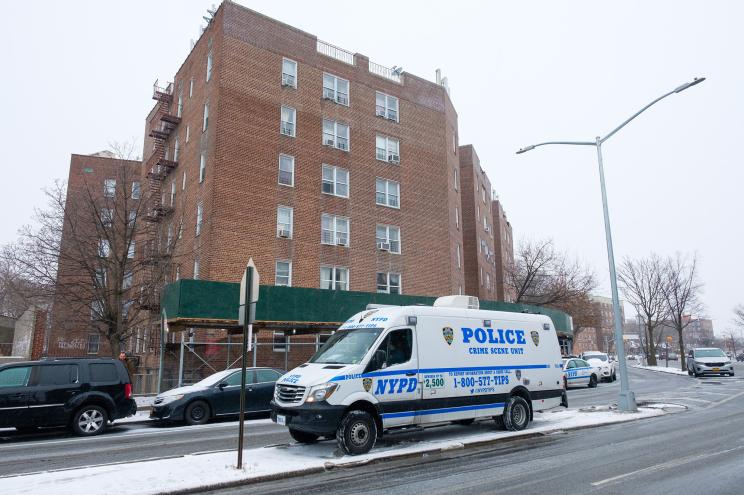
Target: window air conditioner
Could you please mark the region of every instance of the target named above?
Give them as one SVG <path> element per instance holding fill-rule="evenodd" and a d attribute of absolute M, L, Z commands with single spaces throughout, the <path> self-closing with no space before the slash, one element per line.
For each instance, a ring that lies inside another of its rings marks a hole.
<path fill-rule="evenodd" d="M 378 242 L 377 246 L 380 251 L 390 251 L 390 243 L 388 242 Z"/>
<path fill-rule="evenodd" d="M 280 229 L 279 232 L 279 237 L 286 238 L 290 238 L 290 231 L 285 229 Z"/>
<path fill-rule="evenodd" d="M 326 139 L 325 141 L 325 145 L 330 146 L 335 146 L 335 141 L 332 139 Z"/>
<path fill-rule="evenodd" d="M 388 156 L 388 161 L 395 164 L 399 164 L 400 161 L 399 156 L 400 155 L 395 154 L 391 154 L 389 155 Z"/>
<path fill-rule="evenodd" d="M 337 240 L 337 245 L 342 246 L 346 246 L 347 244 L 347 239 L 344 237 L 338 237 Z"/>

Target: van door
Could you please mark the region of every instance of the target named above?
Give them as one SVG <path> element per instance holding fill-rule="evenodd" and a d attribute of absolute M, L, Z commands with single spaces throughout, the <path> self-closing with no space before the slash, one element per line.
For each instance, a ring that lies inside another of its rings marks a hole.
<path fill-rule="evenodd" d="M 365 371 L 365 378 L 371 380 L 369 391 L 379 400 L 381 409 L 384 428 L 413 424 L 417 422 L 417 412 L 421 397 L 421 388 L 418 377 L 418 351 L 413 328 L 391 329 L 376 350 Z"/>
<path fill-rule="evenodd" d="M 0 427 L 8 427 L 28 425 L 30 421 L 27 413 L 28 409 L 28 384 L 31 371 L 31 366 L 16 366 L 0 370 Z"/>
<path fill-rule="evenodd" d="M 45 364 L 34 366 L 31 379 L 31 387 L 29 387 L 29 412 L 35 424 L 47 426 L 66 424 L 69 419 L 66 405 L 74 396 L 80 393 L 81 387 L 79 380 L 79 366 L 75 364 Z"/>

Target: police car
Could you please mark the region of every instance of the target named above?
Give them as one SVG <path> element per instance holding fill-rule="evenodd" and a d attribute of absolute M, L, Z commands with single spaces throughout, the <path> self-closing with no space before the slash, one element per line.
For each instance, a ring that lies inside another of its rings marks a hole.
<path fill-rule="evenodd" d="M 593 388 L 597 386 L 598 378 L 596 369 L 583 359 L 577 358 L 568 358 L 563 360 L 563 379 L 565 388 L 582 386 L 586 386 Z"/>
<path fill-rule="evenodd" d="M 290 435 L 300 443 L 312 443 L 320 437 L 335 437 L 341 449 L 348 454 L 362 454 L 369 451 L 383 432 L 404 428 L 433 426 L 450 423 L 466 425 L 479 418 L 494 418 L 499 427 L 514 431 L 526 429 L 535 412 L 567 404 L 559 345 L 552 320 L 544 315 L 479 310 L 478 298 L 466 296 L 446 296 L 436 300 L 433 306 L 404 306 L 370 307 L 348 319 L 310 360 L 281 377 L 276 384 L 271 417 L 275 423 L 288 426 Z"/>

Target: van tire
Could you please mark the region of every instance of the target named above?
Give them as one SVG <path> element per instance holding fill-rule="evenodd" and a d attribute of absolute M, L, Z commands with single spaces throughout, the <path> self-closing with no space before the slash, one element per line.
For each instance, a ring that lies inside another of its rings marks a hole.
<path fill-rule="evenodd" d="M 520 396 L 512 396 L 504 409 L 504 413 L 502 416 L 504 424 L 507 430 L 512 431 L 520 431 L 526 428 L 530 420 L 530 407 L 526 400 Z"/>
<path fill-rule="evenodd" d="M 290 428 L 289 433 L 292 438 L 299 443 L 308 444 L 317 442 L 319 435 L 298 430 Z"/>
<path fill-rule="evenodd" d="M 360 410 L 351 410 L 345 414 L 337 430 L 336 435 L 337 442 L 342 451 L 348 455 L 359 455 L 367 453 L 374 447 L 378 434 L 375 419 L 367 412 Z"/>
<path fill-rule="evenodd" d="M 592 374 L 590 377 L 589 383 L 588 384 L 588 388 L 596 388 L 597 386 L 597 378 L 595 374 Z"/>

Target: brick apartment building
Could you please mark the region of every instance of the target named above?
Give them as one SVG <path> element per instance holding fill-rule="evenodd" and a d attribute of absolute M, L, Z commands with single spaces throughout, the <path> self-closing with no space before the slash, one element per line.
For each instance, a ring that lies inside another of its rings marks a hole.
<path fill-rule="evenodd" d="M 510 302 L 515 300 L 516 296 L 513 289 L 506 284 L 507 271 L 513 262 L 513 243 L 512 228 L 500 200 L 496 197 L 492 202 L 491 208 L 493 221 L 491 230 L 494 235 L 494 251 L 495 279 L 495 300 Z"/>
<path fill-rule="evenodd" d="M 587 351 L 597 351 L 609 353 L 614 353 L 614 320 L 612 299 L 608 297 L 592 295 L 590 298 L 592 306 L 592 312 L 596 316 L 599 323 L 598 327 L 583 327 L 577 330 L 573 344 L 573 353 L 578 354 Z M 621 299 L 620 303 L 621 315 L 621 321 L 625 321 L 624 314 L 623 303 Z"/>
<path fill-rule="evenodd" d="M 152 312 L 151 321 L 133 341 L 131 350 L 138 354 L 154 351 L 159 313 L 159 292 L 163 283 L 185 278 L 238 282 L 249 257 L 253 257 L 264 284 L 314 288 L 433 296 L 464 292 L 491 300 L 504 299 L 503 265 L 512 255 L 511 228 L 499 203 L 491 203 L 491 185 L 472 146 L 459 146 L 457 114 L 444 85 L 374 63 L 365 56 L 325 43 L 312 35 L 226 0 L 220 6 L 169 84 L 155 84 L 153 95 L 156 103 L 146 119 L 142 179 L 151 196 L 146 218 L 153 226 L 138 242 L 138 256 L 150 257 L 166 276 L 152 282 L 139 297 L 140 308 Z M 220 331 L 202 330 L 197 339 L 223 339 Z M 283 350 L 283 335 L 263 336 Z M 96 177 L 103 183 L 106 177 L 102 166 Z"/>

